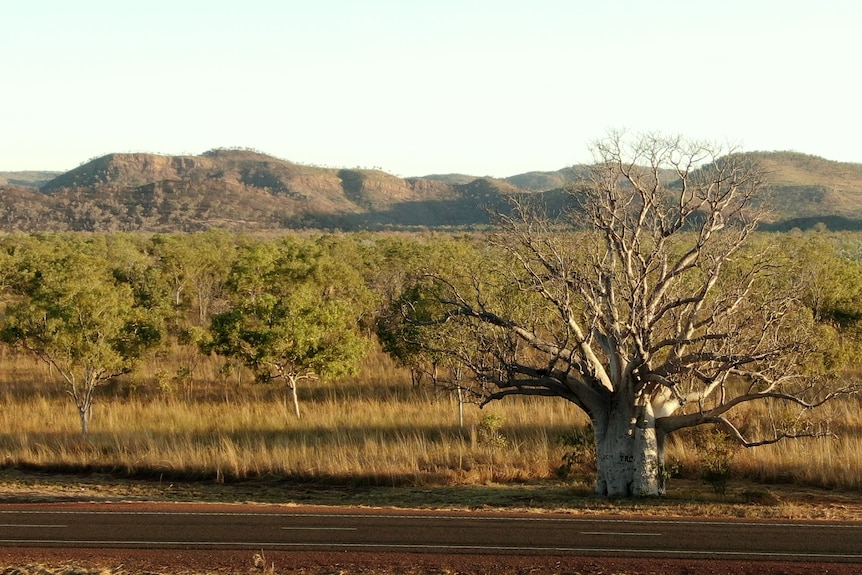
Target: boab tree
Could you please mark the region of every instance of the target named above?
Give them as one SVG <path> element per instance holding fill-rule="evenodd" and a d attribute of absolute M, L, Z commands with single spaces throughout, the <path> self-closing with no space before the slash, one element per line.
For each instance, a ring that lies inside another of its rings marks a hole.
<path fill-rule="evenodd" d="M 650 495 L 664 492 L 664 444 L 669 433 L 706 423 L 720 426 L 745 447 L 825 433 L 805 416 L 810 409 L 849 389 L 830 389 L 823 380 L 830 354 L 825 349 L 822 329 L 796 295 L 793 275 L 779 271 L 766 242 L 754 249 L 749 241 L 762 214 L 763 172 L 743 154 L 712 145 L 655 135 L 633 138 L 615 133 L 594 144 L 595 161 L 585 178 L 571 186 L 576 207 L 558 221 L 522 206 L 500 219 L 500 230 L 491 239 L 502 254 L 495 269 L 482 275 L 473 267 L 460 277 L 424 272 L 395 305 L 397 320 L 388 320 L 389 342 L 401 338 L 400 350 L 409 349 L 415 358 L 446 356 L 474 374 L 473 388 L 485 403 L 518 394 L 563 397 L 587 413 L 594 427 L 597 452 L 597 493 L 610 496 Z M 734 418 L 742 407 L 758 401 L 773 404 L 765 411 L 772 420 L 758 427 Z"/>

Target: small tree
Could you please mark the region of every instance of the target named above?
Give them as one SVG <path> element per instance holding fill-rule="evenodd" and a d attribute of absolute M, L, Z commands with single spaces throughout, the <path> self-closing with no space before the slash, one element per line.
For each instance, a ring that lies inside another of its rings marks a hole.
<path fill-rule="evenodd" d="M 161 335 L 157 325 L 138 308 L 130 286 L 116 280 L 107 262 L 83 252 L 81 247 L 72 245 L 65 253 L 24 254 L 18 268 L 18 275 L 12 289 L 13 297 L 6 310 L 6 321 L 0 333 L 3 341 L 25 349 L 50 366 L 61 377 L 65 390 L 74 401 L 79 414 L 82 434 L 87 436 L 96 388 L 118 376 L 129 373 L 140 356 L 159 341 Z M 52 250 L 62 250 L 59 241 L 47 247 Z"/>
<path fill-rule="evenodd" d="M 334 377 L 354 372 L 367 349 L 367 341 L 359 331 L 357 308 L 349 294 L 354 290 L 362 291 L 361 285 L 346 285 L 352 275 L 342 270 L 312 245 L 289 244 L 280 246 L 261 243 L 249 246 L 242 251 L 234 265 L 228 285 L 232 301 L 231 309 L 213 317 L 211 325 L 211 340 L 202 345 L 203 349 L 240 360 L 254 372 L 259 381 L 283 380 L 288 386 L 296 416 L 301 417 L 296 385 L 301 380 L 324 376 Z"/>
<path fill-rule="evenodd" d="M 398 250 L 391 253 L 387 265 L 393 272 L 381 290 L 394 304 L 394 313 L 383 312 L 377 319 L 377 336 L 384 350 L 400 365 L 410 369 L 414 384 L 429 381 L 432 385 L 455 393 L 458 403 L 459 429 L 464 427 L 464 403 L 479 404 L 484 397 L 469 385 L 462 385 L 464 366 L 471 364 L 470 354 L 478 351 L 472 334 L 452 325 L 435 323 L 434 317 L 440 314 L 439 293 L 428 270 L 433 270 L 442 276 L 453 277 L 458 270 L 470 269 L 473 283 L 488 275 L 487 252 L 475 243 L 463 240 L 438 239 L 432 242 L 418 242 L 411 246 L 399 246 Z M 399 311 L 404 304 L 409 304 L 410 322 L 405 323 Z M 423 328 L 428 322 L 436 324 L 432 332 Z M 416 281 L 405 283 L 405 277 L 412 277 Z"/>
<path fill-rule="evenodd" d="M 499 250 L 495 272 L 478 275 L 471 269 L 458 274 L 425 273 L 418 277 L 394 306 L 399 312 L 396 332 L 414 347 L 459 361 L 475 375 L 473 389 L 489 402 L 513 395 L 562 396 L 589 415 L 594 430 L 597 456 L 597 493 L 610 496 L 652 495 L 664 492 L 664 444 L 669 433 L 700 425 L 717 425 L 742 445 L 751 446 L 826 433 L 804 416 L 808 410 L 850 389 L 829 389 L 824 383 L 829 352 L 823 330 L 799 298 L 793 275 L 779 270 L 768 246 L 745 250 L 762 214 L 763 172 L 744 155 L 703 143 L 650 135 L 633 140 L 619 133 L 595 143 L 596 160 L 589 177 L 571 186 L 575 208 L 559 221 L 519 204 L 512 216 L 499 216 L 500 231 L 491 241 Z M 755 401 L 797 407 L 799 417 L 787 418 L 784 409 L 766 410 L 775 416 L 765 437 L 747 437 L 744 428 L 732 418 L 734 410 Z M 463 336 L 439 338 L 438 330 Z M 457 349 L 446 342 L 462 342 Z"/>

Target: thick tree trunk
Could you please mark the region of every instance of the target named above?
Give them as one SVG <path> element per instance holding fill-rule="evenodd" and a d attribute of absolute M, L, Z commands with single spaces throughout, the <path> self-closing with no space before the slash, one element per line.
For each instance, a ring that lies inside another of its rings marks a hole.
<path fill-rule="evenodd" d="M 595 417 L 593 421 L 596 439 L 597 467 L 596 493 L 611 497 L 648 496 L 664 494 L 664 441 L 655 428 L 655 418 L 650 404 L 636 405 L 624 400 L 612 402 L 608 411 Z"/>

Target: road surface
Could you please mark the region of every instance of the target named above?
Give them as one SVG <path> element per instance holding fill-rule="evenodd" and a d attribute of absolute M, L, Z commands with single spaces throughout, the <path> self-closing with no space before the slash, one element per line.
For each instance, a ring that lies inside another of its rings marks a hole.
<path fill-rule="evenodd" d="M 849 523 L 609 517 L 554 514 L 529 514 L 376 510 L 352 510 L 246 505 L 151 505 L 127 503 L 121 504 L 13 504 L 0 506 L 0 547 L 14 548 L 141 549 L 306 551 L 494 555 L 534 555 L 739 560 L 847 563 L 862 563 L 862 523 Z"/>

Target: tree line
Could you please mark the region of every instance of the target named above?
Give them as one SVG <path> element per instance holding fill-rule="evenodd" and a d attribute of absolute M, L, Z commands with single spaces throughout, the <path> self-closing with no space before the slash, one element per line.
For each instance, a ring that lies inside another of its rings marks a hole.
<path fill-rule="evenodd" d="M 270 240 L 218 231 L 147 236 L 134 234 L 11 234 L 0 237 L 0 288 L 2 295 L 0 332 L 4 345 L 31 353 L 52 367 L 79 410 L 84 433 L 96 389 L 116 377 L 131 373 L 146 354 L 169 348 L 169 341 L 195 342 L 201 352 L 241 362 L 261 381 L 282 380 L 290 391 L 298 415 L 297 382 L 354 373 L 362 357 L 382 340 L 391 354 L 416 368 L 432 374 L 434 358 L 409 357 L 404 331 L 395 333 L 392 311 L 394 303 L 411 294 L 418 297 L 419 287 L 408 282 L 432 273 L 491 278 L 504 255 L 482 235 L 382 234 L 290 235 Z M 785 262 L 784 272 L 804 280 L 805 289 L 799 294 L 832 343 L 833 362 L 853 359 L 862 326 L 862 236 L 821 232 L 759 236 L 758 243 L 772 245 L 776 263 Z M 435 329 L 438 339 L 447 337 L 444 329 Z"/>
<path fill-rule="evenodd" d="M 53 233 L 49 234 L 11 234 L 0 237 L 0 338 L 7 347 L 32 354 L 48 365 L 77 407 L 83 434 L 87 433 L 95 395 L 100 387 L 135 370 L 147 355 L 166 351 L 175 342 L 194 345 L 201 354 L 214 354 L 249 369 L 259 382 L 282 381 L 290 393 L 297 417 L 300 413 L 297 384 L 317 378 L 331 378 L 355 372 L 362 358 L 374 347 L 376 323 L 387 298 L 398 289 L 399 279 L 434 253 L 457 256 L 476 240 L 450 237 L 355 234 L 306 235 L 294 234 L 268 239 L 219 231 L 166 235 Z"/>

